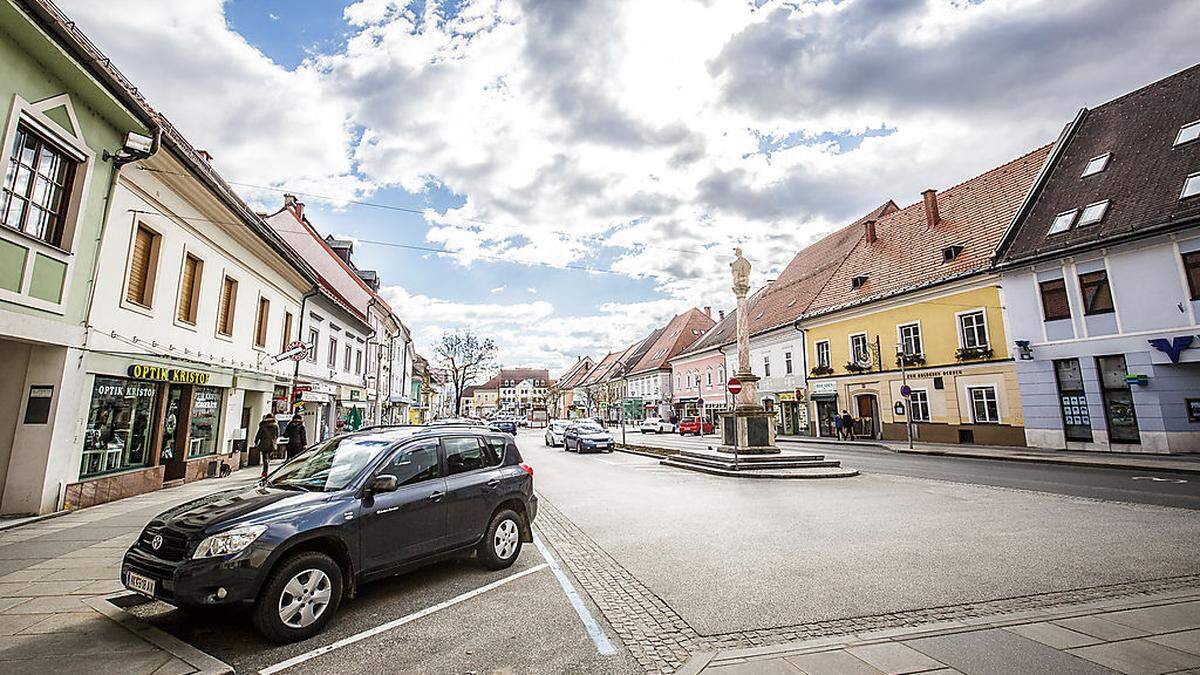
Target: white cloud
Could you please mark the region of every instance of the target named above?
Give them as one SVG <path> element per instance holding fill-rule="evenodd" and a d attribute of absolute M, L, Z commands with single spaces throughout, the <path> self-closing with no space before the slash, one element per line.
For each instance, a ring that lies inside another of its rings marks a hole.
<path fill-rule="evenodd" d="M 505 286 L 501 286 L 497 287 L 491 288 L 489 292 L 493 294 L 497 294 L 502 292 L 505 290 Z"/>

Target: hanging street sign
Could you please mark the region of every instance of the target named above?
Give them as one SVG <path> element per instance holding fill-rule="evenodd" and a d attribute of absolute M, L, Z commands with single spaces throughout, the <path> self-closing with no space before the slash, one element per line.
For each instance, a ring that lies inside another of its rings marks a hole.
<path fill-rule="evenodd" d="M 727 388 L 730 393 L 734 394 L 738 394 L 742 389 L 742 385 L 740 381 L 736 378 L 730 378 L 727 384 Z"/>
<path fill-rule="evenodd" d="M 298 340 L 292 342 L 287 345 L 285 351 L 275 357 L 276 362 L 288 359 L 298 362 L 302 361 L 307 357 L 309 346 L 303 342 Z"/>

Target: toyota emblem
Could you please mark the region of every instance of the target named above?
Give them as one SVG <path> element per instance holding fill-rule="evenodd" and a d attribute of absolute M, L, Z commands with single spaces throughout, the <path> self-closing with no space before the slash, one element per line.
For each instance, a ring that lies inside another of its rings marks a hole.
<path fill-rule="evenodd" d="M 155 550 L 160 549 L 163 544 L 164 540 L 162 534 L 156 534 L 151 541 L 151 547 Z"/>

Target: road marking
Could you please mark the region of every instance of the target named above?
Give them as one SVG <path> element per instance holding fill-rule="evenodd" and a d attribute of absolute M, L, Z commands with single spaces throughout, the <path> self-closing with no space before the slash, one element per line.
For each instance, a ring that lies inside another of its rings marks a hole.
<path fill-rule="evenodd" d="M 1134 480 L 1148 480 L 1156 482 L 1164 482 L 1180 484 L 1187 483 L 1188 481 L 1184 479 L 1166 478 L 1147 476 L 1136 476 L 1131 478 Z"/>
<path fill-rule="evenodd" d="M 591 613 L 582 599 L 538 535 L 534 533 L 534 542 L 546 561 L 582 622 L 586 631 L 596 646 L 599 653 L 603 655 L 613 655 L 618 652 Z"/>
<path fill-rule="evenodd" d="M 508 583 L 550 567 L 550 563 L 543 563 L 462 594 L 438 604 L 337 641 L 270 666 L 259 671 L 260 675 L 271 675 L 335 650 L 430 615 L 436 612 L 480 595 Z"/>

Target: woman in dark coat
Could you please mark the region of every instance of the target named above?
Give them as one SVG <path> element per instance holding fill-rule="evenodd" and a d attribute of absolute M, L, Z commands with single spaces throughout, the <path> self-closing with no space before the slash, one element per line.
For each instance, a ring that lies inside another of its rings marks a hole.
<path fill-rule="evenodd" d="M 264 415 L 261 421 L 254 440 L 254 447 L 261 458 L 262 472 L 263 478 L 269 474 L 269 458 L 275 450 L 278 434 L 278 424 L 270 413 Z"/>
<path fill-rule="evenodd" d="M 290 459 L 302 453 L 307 446 L 307 437 L 301 414 L 295 414 L 284 430 L 285 435 L 287 439 L 287 459 Z"/>

